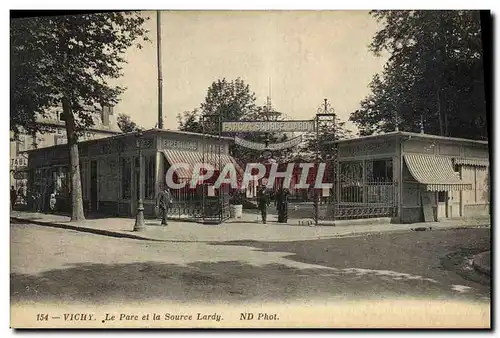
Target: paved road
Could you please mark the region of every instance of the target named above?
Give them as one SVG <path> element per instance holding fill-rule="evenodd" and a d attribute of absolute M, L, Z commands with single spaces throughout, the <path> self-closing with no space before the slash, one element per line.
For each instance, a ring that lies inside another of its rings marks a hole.
<path fill-rule="evenodd" d="M 122 239 L 26 224 L 11 224 L 11 297 L 13 302 L 35 302 L 44 301 L 106 303 L 155 300 L 221 302 L 274 300 L 281 301 L 309 301 L 365 298 L 421 298 L 489 301 L 489 279 L 471 270 L 469 257 L 490 247 L 490 229 L 470 229 L 369 235 L 358 237 L 292 242 L 159 243 L 128 239 Z"/>

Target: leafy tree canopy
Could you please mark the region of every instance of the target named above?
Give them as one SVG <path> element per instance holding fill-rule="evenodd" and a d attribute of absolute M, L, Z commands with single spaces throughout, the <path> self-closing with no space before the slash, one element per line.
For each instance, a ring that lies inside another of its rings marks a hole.
<path fill-rule="evenodd" d="M 249 85 L 244 82 L 241 78 L 229 81 L 224 78 L 214 81 L 208 89 L 207 94 L 203 103 L 201 103 L 200 108 L 192 111 L 185 112 L 177 116 L 180 130 L 194 132 L 203 132 L 204 127 L 206 133 L 217 134 L 217 125 L 219 117 L 221 121 L 238 121 L 246 118 L 255 110 L 255 94 L 250 89 Z"/>
<path fill-rule="evenodd" d="M 93 115 L 102 106 L 114 106 L 124 89 L 110 84 L 109 80 L 122 76 L 122 66 L 125 62 L 124 53 L 130 46 L 142 47 L 138 41 L 148 41 L 143 24 L 146 18 L 135 12 L 104 12 L 52 17 L 37 17 L 11 20 L 11 59 L 11 130 L 16 134 L 20 132 L 34 133 L 38 130 L 37 117 L 44 116 L 49 108 L 62 106 L 69 149 L 69 165 L 72 215 L 70 220 L 79 221 L 84 219 L 82 192 L 79 164 L 78 134 L 94 124 Z"/>
<path fill-rule="evenodd" d="M 121 131 L 125 133 L 138 131 L 143 130 L 143 128 L 138 126 L 135 122 L 131 120 L 130 116 L 122 113 L 123 114 L 119 114 L 117 119 L 117 123 Z"/>
<path fill-rule="evenodd" d="M 134 45 L 140 48 L 139 40 L 148 40 L 145 30 L 142 26 L 146 18 L 135 12 L 108 12 L 49 17 L 45 16 L 16 19 L 12 19 L 10 32 L 11 42 L 10 58 L 11 66 L 11 130 L 17 133 L 21 130 L 32 132 L 37 130 L 36 117 L 45 115 L 48 109 L 52 107 L 62 106 L 63 98 L 67 98 L 69 107 L 75 116 L 76 131 L 83 130 L 93 125 L 92 115 L 104 105 L 115 105 L 124 88 L 111 85 L 108 80 L 122 76 L 122 64 L 126 62 L 123 55 L 128 48 Z"/>
<path fill-rule="evenodd" d="M 361 102 L 361 108 L 351 114 L 350 120 L 358 126 L 362 135 L 368 135 L 378 132 L 394 131 L 397 123 L 400 130 L 419 132 L 422 117 L 426 133 L 476 139 L 487 139 L 487 129 L 480 18 L 478 11 L 461 11 L 372 11 L 371 15 L 385 26 L 374 35 L 370 48 L 376 56 L 388 51 L 390 57 L 381 74 L 376 74 L 370 84 L 371 94 Z"/>

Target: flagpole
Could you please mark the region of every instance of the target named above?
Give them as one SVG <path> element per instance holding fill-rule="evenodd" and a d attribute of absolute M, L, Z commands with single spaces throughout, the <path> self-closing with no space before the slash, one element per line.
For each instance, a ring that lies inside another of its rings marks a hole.
<path fill-rule="evenodd" d="M 158 78 L 158 128 L 163 129 L 162 103 L 163 94 L 162 89 L 162 84 L 163 78 L 162 80 L 161 46 L 161 11 L 157 11 L 157 56 Z"/>

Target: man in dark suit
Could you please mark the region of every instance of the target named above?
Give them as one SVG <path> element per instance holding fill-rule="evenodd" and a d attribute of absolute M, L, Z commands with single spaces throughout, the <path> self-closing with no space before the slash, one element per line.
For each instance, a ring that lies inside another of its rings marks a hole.
<path fill-rule="evenodd" d="M 160 192 L 157 198 L 157 202 L 156 204 L 159 209 L 161 216 L 161 225 L 167 225 L 167 217 L 169 208 L 171 208 L 173 202 L 171 193 L 169 189 L 165 184 L 163 188 Z"/>
<path fill-rule="evenodd" d="M 270 199 L 265 187 L 264 185 L 260 186 L 257 193 L 257 197 L 258 207 L 261 213 L 262 220 L 263 224 L 266 224 L 267 218 L 267 207 L 268 207 L 270 203 Z"/>

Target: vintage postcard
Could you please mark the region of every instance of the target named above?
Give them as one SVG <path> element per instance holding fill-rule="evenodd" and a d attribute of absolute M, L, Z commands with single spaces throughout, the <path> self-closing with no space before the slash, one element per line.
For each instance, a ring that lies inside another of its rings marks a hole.
<path fill-rule="evenodd" d="M 16 328 L 468 328 L 491 328 L 491 191 L 488 122 L 491 101 L 484 41 L 489 41 L 490 12 L 469 10 L 305 11 L 161 11 L 125 12 L 68 12 L 54 15 L 11 12 L 10 29 L 10 326 Z"/>

